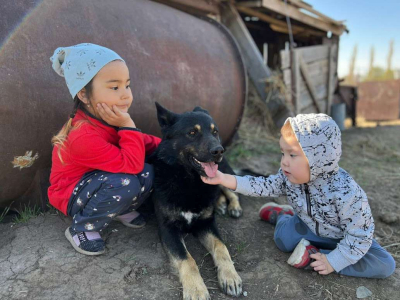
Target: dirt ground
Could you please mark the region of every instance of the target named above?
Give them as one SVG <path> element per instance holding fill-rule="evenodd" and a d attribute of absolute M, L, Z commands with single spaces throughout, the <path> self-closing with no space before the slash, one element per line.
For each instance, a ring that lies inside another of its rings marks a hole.
<path fill-rule="evenodd" d="M 159 240 L 154 214 L 148 213 L 148 223 L 145 228 L 137 230 L 129 229 L 118 223 L 112 223 L 104 234 L 107 245 L 107 253 L 98 257 L 88 257 L 75 252 L 64 236 L 64 232 L 71 222 L 70 218 L 61 215 L 52 210 L 22 223 L 0 223 L 0 299 L 181 299 L 182 295 L 178 278 L 171 273 L 169 265 Z M 245 294 L 239 298 L 258 299 L 355 299 L 357 287 L 364 286 L 372 292 L 372 296 L 366 299 L 400 299 L 400 268 L 388 279 L 366 279 L 345 277 L 334 274 L 322 276 L 315 272 L 295 269 L 286 264 L 289 255 L 278 250 L 273 241 L 274 227 L 258 219 L 258 208 L 269 199 L 243 197 L 241 202 L 244 210 L 244 216 L 238 220 L 225 216 L 217 216 L 220 231 L 227 245 L 239 274 L 242 278 Z M 399 191 L 400 175 L 400 126 L 381 127 L 349 129 L 343 132 L 343 156 L 340 165 L 349 172 L 367 193 L 376 223 L 375 238 L 400 262 L 400 195 Z M 277 138 L 264 130 L 250 132 L 251 120 L 244 119 L 238 138 L 229 149 L 228 157 L 236 169 L 246 168 L 264 174 L 276 172 L 279 166 L 279 153 Z M 215 269 L 210 256 L 197 240 L 188 235 L 185 239 L 189 251 L 195 259 L 213 299 L 230 299 L 218 289 Z M 285 198 L 278 198 L 276 202 L 285 203 Z"/>

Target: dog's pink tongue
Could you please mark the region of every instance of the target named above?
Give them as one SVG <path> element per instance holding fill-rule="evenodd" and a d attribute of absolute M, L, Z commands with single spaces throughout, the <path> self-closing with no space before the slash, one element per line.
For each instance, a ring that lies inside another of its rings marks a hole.
<path fill-rule="evenodd" d="M 211 163 L 201 163 L 201 164 L 205 171 L 208 177 L 211 178 L 215 177 L 218 169 L 218 165 L 213 162 L 209 162 Z"/>

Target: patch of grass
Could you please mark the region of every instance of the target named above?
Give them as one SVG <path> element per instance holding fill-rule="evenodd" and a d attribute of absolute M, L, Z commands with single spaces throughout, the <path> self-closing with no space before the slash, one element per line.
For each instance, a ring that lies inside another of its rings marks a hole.
<path fill-rule="evenodd" d="M 48 203 L 47 205 L 47 209 L 46 212 L 52 215 L 58 215 L 59 213 L 59 211 L 54 207 Z"/>
<path fill-rule="evenodd" d="M 278 142 L 274 139 L 268 138 L 270 139 L 258 139 L 248 135 L 248 136 L 241 138 L 240 143 L 237 143 L 230 146 L 226 153 L 226 158 L 227 156 L 228 161 L 234 164 L 241 160 L 247 160 L 254 156 L 274 154 L 279 154 L 280 150 Z"/>
<path fill-rule="evenodd" d="M 242 159 L 247 159 L 254 155 L 249 149 L 246 149 L 244 145 L 240 144 L 237 145 L 230 148 L 226 156 L 228 160 L 232 163 L 235 163 L 241 160 Z"/>
<path fill-rule="evenodd" d="M 353 148 L 354 152 L 359 152 L 364 157 L 374 160 L 389 162 L 396 162 L 394 163 L 400 162 L 400 152 L 398 152 L 396 148 L 391 145 L 381 137 L 372 136 L 369 134 L 363 137 L 362 137 L 354 144 Z"/>
<path fill-rule="evenodd" d="M 10 210 L 10 206 L 9 206 L 5 208 L 4 209 L 0 215 L 0 223 L 1 223 L 9 211 Z"/>
<path fill-rule="evenodd" d="M 36 205 L 32 206 L 34 207 L 26 206 L 21 210 L 15 210 L 18 212 L 19 216 L 15 217 L 14 222 L 18 224 L 19 223 L 24 223 L 28 221 L 28 220 L 41 214 L 41 212 L 40 208 Z"/>
<path fill-rule="evenodd" d="M 244 252 L 244 251 L 250 244 L 245 243 L 247 242 L 242 241 L 237 245 L 236 246 L 236 252 L 234 256 L 232 257 L 235 257 L 243 252 Z"/>

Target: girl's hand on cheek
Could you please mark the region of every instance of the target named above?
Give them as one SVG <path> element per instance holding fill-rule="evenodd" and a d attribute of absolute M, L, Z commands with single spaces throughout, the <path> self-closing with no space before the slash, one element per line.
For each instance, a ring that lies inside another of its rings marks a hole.
<path fill-rule="evenodd" d="M 104 121 L 110 125 L 120 127 L 127 127 L 136 128 L 135 124 L 131 118 L 129 114 L 130 113 L 121 112 L 116 105 L 113 105 L 112 109 L 105 103 L 98 103 L 96 109 L 100 116 Z"/>

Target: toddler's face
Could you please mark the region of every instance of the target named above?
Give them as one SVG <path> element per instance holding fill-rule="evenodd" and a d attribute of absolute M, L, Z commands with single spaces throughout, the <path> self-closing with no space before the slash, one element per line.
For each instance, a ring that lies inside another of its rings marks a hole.
<path fill-rule="evenodd" d="M 123 61 L 114 61 L 105 65 L 96 75 L 93 80 L 91 103 L 91 107 L 96 107 L 98 103 L 104 103 L 108 105 L 110 109 L 115 105 L 123 112 L 127 112 L 132 103 L 133 98 L 130 86 L 130 80 L 128 67 L 126 65 Z"/>
<path fill-rule="evenodd" d="M 309 167 L 308 160 L 303 151 L 295 136 L 293 135 L 287 137 L 283 136 L 280 139 L 280 146 L 282 155 L 281 160 L 281 168 L 283 172 L 290 182 L 294 184 L 301 184 L 308 183 L 310 179 L 310 171 Z"/>

